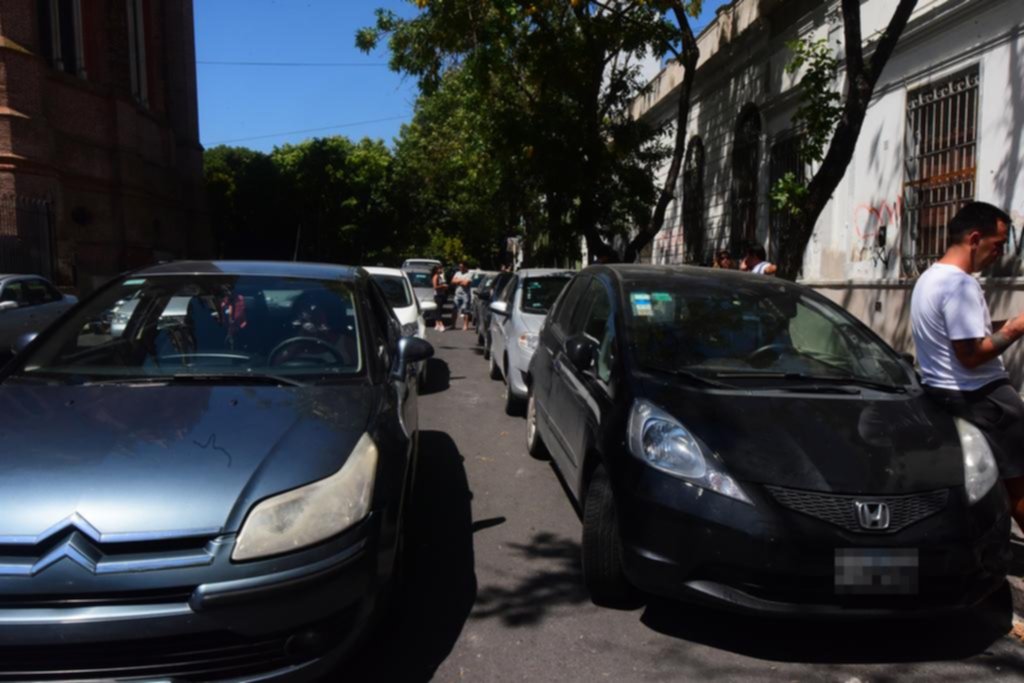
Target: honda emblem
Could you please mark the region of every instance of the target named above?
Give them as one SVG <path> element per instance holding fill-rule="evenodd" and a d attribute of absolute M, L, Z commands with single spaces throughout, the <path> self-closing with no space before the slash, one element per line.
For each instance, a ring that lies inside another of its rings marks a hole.
<path fill-rule="evenodd" d="M 861 529 L 876 531 L 887 530 L 890 524 L 890 510 L 888 505 L 883 502 L 867 501 L 855 501 L 857 516 Z"/>

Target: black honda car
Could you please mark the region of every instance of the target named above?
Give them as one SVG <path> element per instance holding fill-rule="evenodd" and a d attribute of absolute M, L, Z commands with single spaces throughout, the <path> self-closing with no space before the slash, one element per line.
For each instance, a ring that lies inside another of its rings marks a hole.
<path fill-rule="evenodd" d="M 416 396 L 411 364 L 433 354 L 427 342 L 404 336 L 379 289 L 361 269 L 316 264 L 180 261 L 135 272 L 101 288 L 28 345 L 0 377 L 0 430 L 4 451 L 0 493 L 5 504 L 0 524 L 0 680 L 114 679 L 181 680 L 311 678 L 327 669 L 369 627 L 396 583 L 403 544 L 404 516 L 416 459 Z M 95 325 L 128 300 L 135 302 L 123 325 Z"/>
<path fill-rule="evenodd" d="M 922 615 L 972 607 L 1003 585 L 1008 561 L 1009 520 L 1006 496 L 985 438 L 973 425 L 949 417 L 927 401 L 910 365 L 862 324 L 812 289 L 773 278 L 710 269 L 628 265 L 588 267 L 571 282 L 548 317 L 530 366 L 527 438 L 532 455 L 549 455 L 582 513 L 583 576 L 595 602 L 609 604 L 628 599 L 633 590 L 705 601 L 742 611 L 787 615 L 832 616 Z"/>

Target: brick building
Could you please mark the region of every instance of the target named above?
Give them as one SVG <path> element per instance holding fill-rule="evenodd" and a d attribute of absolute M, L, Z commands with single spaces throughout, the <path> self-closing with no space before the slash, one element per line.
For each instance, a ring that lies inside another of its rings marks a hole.
<path fill-rule="evenodd" d="M 122 270 L 161 259 L 205 255 L 208 237 L 202 191 L 202 154 L 198 130 L 192 0 L 3 0 L 0 10 L 0 271 L 34 271 L 50 274 L 59 284 L 87 291 Z"/>

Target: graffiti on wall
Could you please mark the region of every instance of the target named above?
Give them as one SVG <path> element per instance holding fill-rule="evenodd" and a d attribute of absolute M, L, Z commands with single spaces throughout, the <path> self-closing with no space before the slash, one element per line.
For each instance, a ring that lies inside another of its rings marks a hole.
<path fill-rule="evenodd" d="M 903 196 L 898 196 L 894 199 L 859 203 L 854 207 L 852 215 L 853 237 L 852 260 L 857 262 L 871 260 L 875 266 L 881 265 L 888 269 L 892 250 L 888 246 L 891 237 L 900 231 L 904 204 Z"/>

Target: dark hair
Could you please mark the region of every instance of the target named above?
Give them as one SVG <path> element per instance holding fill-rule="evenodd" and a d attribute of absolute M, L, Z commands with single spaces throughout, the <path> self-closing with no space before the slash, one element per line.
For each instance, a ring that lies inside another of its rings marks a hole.
<path fill-rule="evenodd" d="M 753 256 L 763 261 L 767 260 L 767 256 L 765 248 L 763 246 L 754 244 L 755 245 L 750 245 L 747 251 L 747 256 Z"/>
<path fill-rule="evenodd" d="M 991 236 L 997 232 L 997 222 L 1001 221 L 1009 226 L 1013 221 L 1006 212 L 993 205 L 983 202 L 969 202 L 958 211 L 947 226 L 947 246 L 951 246 L 961 243 L 968 234 L 974 230 L 978 230 L 983 236 Z"/>

